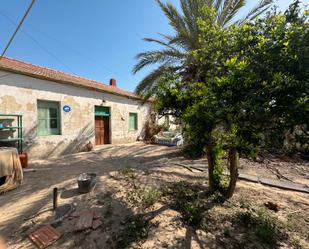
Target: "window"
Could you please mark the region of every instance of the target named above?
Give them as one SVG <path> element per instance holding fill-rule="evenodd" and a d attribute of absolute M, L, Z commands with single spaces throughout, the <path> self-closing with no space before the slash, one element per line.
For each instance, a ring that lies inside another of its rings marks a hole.
<path fill-rule="evenodd" d="M 129 113 L 129 129 L 130 131 L 137 130 L 138 128 L 138 126 L 137 113 Z"/>
<path fill-rule="evenodd" d="M 38 135 L 40 136 L 55 135 L 60 135 L 60 120 L 59 107 L 59 103 L 57 102 L 45 101 L 38 101 Z"/>

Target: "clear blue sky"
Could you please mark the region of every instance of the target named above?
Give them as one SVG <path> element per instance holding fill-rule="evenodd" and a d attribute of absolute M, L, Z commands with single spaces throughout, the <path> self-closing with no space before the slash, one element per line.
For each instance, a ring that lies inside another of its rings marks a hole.
<path fill-rule="evenodd" d="M 171 33 L 167 21 L 154 0 L 37 0 L 30 13 L 5 56 L 33 63 L 39 65 L 78 75 L 103 82 L 108 83 L 110 78 L 116 78 L 118 87 L 132 91 L 147 72 L 147 69 L 134 76 L 130 73 L 135 62 L 134 55 L 147 49 L 155 48 L 153 44 L 148 44 L 142 41 L 142 37 L 156 37 L 158 33 Z M 0 49 L 3 49 L 31 0 L 0 0 Z M 293 0 L 278 0 L 276 4 L 284 11 Z M 257 0 L 247 0 L 248 4 L 240 15 L 244 15 L 247 10 L 258 2 Z M 170 0 L 177 4 L 179 0 Z M 309 0 L 303 0 L 305 4 Z"/>

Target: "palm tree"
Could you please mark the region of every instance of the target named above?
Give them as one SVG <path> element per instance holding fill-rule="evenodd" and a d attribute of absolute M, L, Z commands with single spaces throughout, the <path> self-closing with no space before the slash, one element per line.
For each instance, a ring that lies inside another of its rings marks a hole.
<path fill-rule="evenodd" d="M 139 84 L 136 88 L 135 92 L 145 98 L 150 97 L 151 90 L 155 87 L 157 82 L 160 77 L 168 72 L 177 72 L 183 75 L 188 75 L 192 76 L 192 63 L 191 52 L 199 48 L 199 30 L 197 22 L 198 18 L 203 18 L 203 13 L 202 8 L 205 6 L 215 9 L 217 14 L 216 19 L 216 24 L 223 28 L 233 23 L 240 24 L 247 20 L 253 19 L 268 9 L 273 0 L 260 0 L 257 6 L 250 11 L 244 19 L 234 21 L 234 17 L 246 4 L 246 0 L 180 0 L 181 6 L 181 13 L 170 3 L 163 4 L 160 0 L 156 0 L 162 10 L 168 19 L 170 24 L 175 31 L 173 35 L 160 34 L 161 39 L 148 38 L 144 38 L 145 41 L 157 43 L 163 47 L 159 50 L 148 51 L 140 53 L 136 56 L 138 62 L 133 69 L 133 73 L 135 74 L 147 66 L 154 65 L 158 65 L 158 67 L 147 75 Z"/>

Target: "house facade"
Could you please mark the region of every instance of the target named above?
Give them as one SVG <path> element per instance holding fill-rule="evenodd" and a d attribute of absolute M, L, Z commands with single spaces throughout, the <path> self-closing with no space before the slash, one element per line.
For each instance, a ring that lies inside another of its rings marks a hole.
<path fill-rule="evenodd" d="M 109 85 L 45 68 L 3 57 L 0 61 L 0 114 L 21 114 L 22 118 L 24 151 L 28 153 L 30 159 L 46 158 L 83 151 L 91 144 L 96 147 L 105 144 L 122 144 L 136 141 L 142 134 L 144 125 L 151 115 L 152 106 L 150 102 L 142 105 L 141 100 L 133 93 L 117 88 L 115 80 L 111 79 Z M 16 136 L 16 130 L 8 128 L 5 132 L 0 130 L 0 138 Z M 14 119 L 9 126 L 14 127 Z M 5 121 L 0 116 L 0 123 Z"/>

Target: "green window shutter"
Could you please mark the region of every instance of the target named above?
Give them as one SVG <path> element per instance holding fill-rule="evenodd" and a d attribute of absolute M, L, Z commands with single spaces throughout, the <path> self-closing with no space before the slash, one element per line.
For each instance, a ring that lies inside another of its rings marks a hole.
<path fill-rule="evenodd" d="M 58 102 L 42 101 L 38 101 L 38 124 L 37 128 L 39 137 L 40 136 L 53 135 L 60 135 L 60 121 L 59 104 Z"/>
<path fill-rule="evenodd" d="M 137 130 L 138 128 L 137 113 L 129 113 L 129 130 Z"/>

